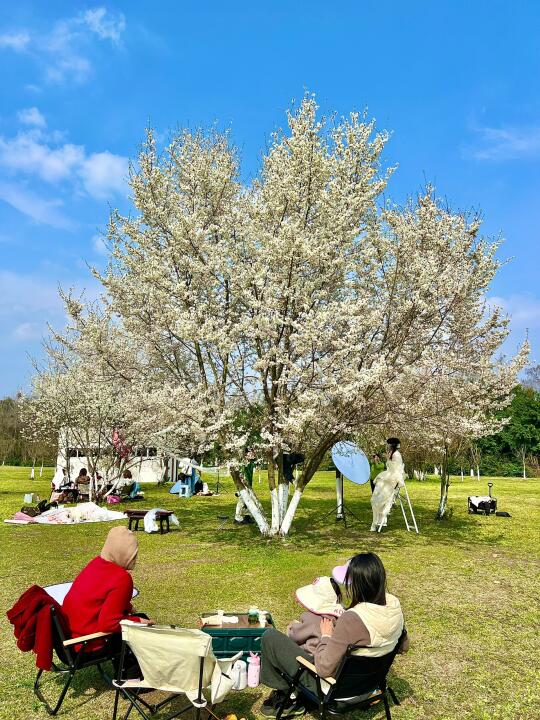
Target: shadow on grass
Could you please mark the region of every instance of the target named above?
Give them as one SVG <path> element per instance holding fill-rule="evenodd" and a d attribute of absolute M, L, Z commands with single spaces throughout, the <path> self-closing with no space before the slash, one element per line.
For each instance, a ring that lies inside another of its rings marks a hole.
<path fill-rule="evenodd" d="M 353 546 L 363 547 L 368 546 L 382 550 L 398 545 L 402 546 L 415 543 L 447 545 L 495 545 L 504 537 L 502 532 L 482 532 L 484 524 L 501 523 L 500 518 L 455 513 L 452 518 L 436 521 L 432 497 L 428 504 L 425 500 L 425 492 L 431 489 L 427 484 L 410 483 L 409 487 L 413 497 L 417 491 L 424 495 L 421 499 L 411 498 L 421 536 L 406 531 L 400 508 L 394 507 L 390 516 L 387 529 L 380 533 L 369 532 L 372 515 L 368 488 L 355 488 L 346 493 L 345 502 L 357 518 L 349 517 L 347 524 L 335 520 L 336 501 L 330 483 L 308 488 L 302 498 L 289 536 L 284 539 L 262 537 L 254 524 L 234 524 L 236 498 L 230 481 L 222 483 L 222 494 L 210 497 L 196 497 L 181 499 L 169 493 L 169 486 L 151 487 L 147 489 L 147 499 L 136 503 L 124 503 L 114 506 L 115 510 L 162 508 L 173 510 L 180 521 L 180 529 L 171 524 L 171 538 L 189 538 L 188 542 L 238 548 L 245 551 L 247 545 L 259 547 L 272 543 L 295 549 L 316 551 L 325 549 L 331 544 L 334 551 L 349 550 Z M 0 492 L 3 507 L 13 507 L 13 512 L 20 507 L 23 491 L 15 485 Z M 46 533 L 49 528 L 41 526 L 23 526 L 19 528 L 11 526 L 14 531 L 18 530 L 28 538 L 35 535 Z M 90 523 L 84 525 L 89 534 L 105 535 L 112 523 Z M 70 525 L 63 528 L 66 539 L 80 531 L 80 525 Z M 268 516 L 270 512 L 270 502 L 263 498 L 262 505 Z M 462 504 L 467 500 L 459 495 L 453 501 Z"/>
<path fill-rule="evenodd" d="M 80 712 L 85 705 L 110 691 L 111 701 L 111 711 L 114 700 L 114 694 L 111 687 L 107 684 L 95 669 L 89 668 L 78 671 L 74 676 L 58 715 L 67 714 L 74 711 Z M 41 691 L 50 706 L 54 707 L 62 691 L 67 676 L 52 671 L 45 673 L 42 677 L 40 685 Z M 35 697 L 36 704 L 43 710 L 43 715 L 48 716 L 45 706 Z M 29 683 L 33 686 L 33 678 Z M 108 669 L 112 673 L 112 666 Z"/>
<path fill-rule="evenodd" d="M 496 544 L 503 536 L 502 532 L 485 534 L 477 531 L 484 522 L 495 523 L 500 522 L 500 518 L 470 515 L 456 516 L 437 522 L 432 506 L 428 507 L 419 502 L 413 505 L 420 533 L 419 537 L 413 531 L 407 532 L 400 508 L 394 507 L 388 521 L 388 528 L 379 533 L 370 533 L 371 517 L 371 504 L 365 500 L 354 500 L 347 503 L 357 519 L 349 517 L 346 525 L 335 519 L 335 501 L 306 496 L 302 499 L 289 536 L 283 540 L 262 538 L 255 524 L 234 524 L 234 504 L 230 499 L 228 504 L 221 498 L 207 499 L 193 498 L 184 502 L 190 505 L 177 511 L 182 531 L 189 534 L 190 539 L 205 543 L 214 543 L 245 548 L 246 544 L 279 542 L 303 550 L 320 548 L 331 543 L 334 550 L 349 548 L 352 544 L 367 545 L 384 548 L 392 545 L 417 542 L 446 545 L 467 544 L 489 545 Z M 223 516 L 227 516 L 229 520 L 220 528 Z M 209 507 L 208 502 L 216 503 Z"/>

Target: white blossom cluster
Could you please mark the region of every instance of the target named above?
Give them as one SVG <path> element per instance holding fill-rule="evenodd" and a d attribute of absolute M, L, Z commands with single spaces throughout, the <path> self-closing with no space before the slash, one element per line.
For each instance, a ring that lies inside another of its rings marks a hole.
<path fill-rule="evenodd" d="M 99 309 L 66 297 L 72 325 L 59 342 L 74 355 L 74 368 L 86 368 L 92 390 L 105 393 L 99 403 L 129 435 L 172 451 L 181 448 L 200 453 L 215 447 L 231 465 L 238 485 L 262 532 L 287 532 L 302 492 L 325 454 L 337 440 L 356 437 L 373 438 L 387 431 L 421 437 L 426 442 L 440 442 L 446 433 L 472 438 L 494 430 L 493 412 L 506 403 L 528 349 L 506 364 L 495 356 L 508 331 L 508 320 L 485 304 L 486 293 L 499 265 L 495 246 L 480 238 L 478 218 L 450 211 L 440 203 L 431 189 L 404 208 L 379 204 L 389 173 L 380 168 L 380 157 L 388 135 L 375 132 L 374 123 L 356 112 L 341 121 L 318 119 L 315 100 L 307 95 L 296 111 L 288 115 L 288 130 L 273 135 L 259 174 L 248 186 L 239 180 L 239 158 L 226 135 L 181 131 L 161 153 L 150 130 L 130 177 L 135 211 L 127 217 L 113 211 L 108 228 L 110 262 L 106 273 L 94 272 L 104 287 Z M 268 463 L 274 510 L 269 525 L 254 493 L 243 486 L 239 469 L 251 453 Z M 289 508 L 282 470 L 282 454 L 299 450 L 307 456 Z M 41 379 L 35 394 L 45 396 Z"/>

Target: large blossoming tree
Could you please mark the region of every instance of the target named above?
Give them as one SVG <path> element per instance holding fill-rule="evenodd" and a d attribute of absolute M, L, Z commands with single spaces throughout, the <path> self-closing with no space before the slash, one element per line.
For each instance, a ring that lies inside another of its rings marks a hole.
<path fill-rule="evenodd" d="M 155 437 L 155 444 L 201 452 L 217 447 L 230 464 L 238 490 L 262 532 L 287 534 L 303 493 L 324 455 L 337 440 L 379 434 L 382 428 L 410 429 L 419 423 L 461 423 L 463 434 L 483 432 L 481 422 L 506 400 L 523 357 L 507 365 L 493 359 L 507 332 L 507 321 L 485 305 L 484 296 L 498 267 L 494 247 L 479 237 L 479 222 L 443 208 L 430 190 L 405 209 L 377 205 L 388 176 L 379 166 L 387 135 L 374 132 L 374 124 L 356 113 L 336 123 L 318 119 L 315 101 L 308 96 L 288 119 L 288 130 L 274 134 L 260 172 L 250 186 L 240 182 L 238 158 L 225 135 L 179 132 L 161 154 L 150 131 L 130 178 L 135 211 L 127 217 L 113 211 L 107 231 L 111 257 L 107 272 L 96 274 L 104 287 L 101 312 L 71 303 L 72 332 L 101 359 L 122 394 L 132 431 Z M 254 491 L 244 484 L 240 466 L 254 453 L 266 463 L 273 505 L 268 519 Z M 283 468 L 283 454 L 300 450 L 306 458 L 291 499 Z M 447 396 L 439 398 L 443 378 Z"/>

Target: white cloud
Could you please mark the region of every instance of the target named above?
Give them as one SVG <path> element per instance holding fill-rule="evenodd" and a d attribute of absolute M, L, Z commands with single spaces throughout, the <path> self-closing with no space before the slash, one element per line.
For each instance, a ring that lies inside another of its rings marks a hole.
<path fill-rule="evenodd" d="M 12 337 L 18 341 L 25 341 L 37 339 L 43 337 L 44 331 L 44 326 L 33 322 L 23 322 L 16 326 L 12 332 Z"/>
<path fill-rule="evenodd" d="M 47 81 L 53 84 L 61 84 L 68 80 L 72 80 L 77 83 L 82 83 L 86 81 L 91 73 L 92 67 L 89 60 L 70 51 L 63 54 L 63 56 L 59 56 L 49 65 L 45 69 L 45 76 Z"/>
<path fill-rule="evenodd" d="M 48 313 L 62 311 L 62 303 L 58 293 L 58 284 L 51 282 L 46 282 L 42 276 L 37 277 L 33 275 L 0 270 L 0 316 L 12 317 L 21 315 L 26 316 L 20 321 L 28 323 L 32 321 L 29 315 L 38 312 Z"/>
<path fill-rule="evenodd" d="M 40 67 L 47 82 L 58 84 L 70 81 L 77 83 L 85 82 L 92 73 L 92 45 L 95 38 L 101 41 L 107 41 L 116 46 L 121 45 L 121 37 L 126 25 L 124 14 L 113 14 L 103 7 L 97 7 L 85 11 L 71 17 L 58 19 L 48 31 L 40 33 L 29 30 L 0 34 L 0 48 L 8 48 L 18 52 L 27 51 Z"/>
<path fill-rule="evenodd" d="M 94 250 L 97 254 L 105 256 L 108 255 L 108 250 L 103 236 L 99 235 L 94 235 L 91 240 L 92 240 L 92 245 Z"/>
<path fill-rule="evenodd" d="M 62 213 L 61 208 L 64 205 L 61 199 L 46 200 L 23 188 L 14 184 L 0 183 L 0 198 L 19 211 L 39 223 L 51 226 L 59 229 L 70 230 L 74 229 L 74 223 Z"/>
<path fill-rule="evenodd" d="M 64 307 L 58 292 L 58 281 L 65 288 L 71 287 L 75 288 L 76 295 L 82 295 L 89 300 L 95 300 L 99 298 L 100 286 L 86 271 L 82 276 L 73 262 L 73 266 L 64 268 L 43 266 L 31 273 L 0 270 L 0 337 L 2 342 L 3 360 L 0 381 L 3 393 L 14 391 L 26 382 L 33 370 L 28 357 L 28 352 L 40 357 L 39 340 L 48 335 L 48 324 L 60 329 L 64 327 L 67 320 Z"/>
<path fill-rule="evenodd" d="M 52 132 L 45 135 L 38 127 L 19 132 L 13 139 L 0 136 L 0 166 L 11 176 L 23 175 L 54 184 L 69 182 L 80 192 L 84 192 L 97 199 L 107 199 L 116 194 L 125 194 L 128 168 L 128 158 L 107 151 L 88 154 L 84 146 L 63 142 L 64 134 L 57 132 Z M 11 194 L 6 194 L 8 185 L 4 183 L 3 198 L 18 208 Z"/>
<path fill-rule="evenodd" d="M 27 125 L 34 126 L 40 128 L 45 128 L 47 124 L 45 118 L 36 106 L 20 110 L 17 114 L 19 120 L 22 124 Z"/>
<path fill-rule="evenodd" d="M 0 34 L 0 48 L 4 48 L 13 50 L 16 52 L 22 52 L 27 49 L 27 47 L 30 41 L 30 35 L 25 31 L 21 32 Z"/>
<path fill-rule="evenodd" d="M 126 25 L 124 16 L 121 12 L 118 16 L 108 16 L 107 10 L 103 7 L 99 7 L 82 13 L 82 17 L 88 28 L 102 39 L 108 39 L 115 43 L 119 42 Z"/>
<path fill-rule="evenodd" d="M 94 197 L 100 199 L 105 199 L 111 195 L 117 193 L 121 194 L 126 192 L 126 180 L 128 169 L 128 159 L 108 152 L 101 152 L 90 155 L 81 165 L 79 172 L 87 192 Z"/>
<path fill-rule="evenodd" d="M 540 153 L 540 127 L 533 127 L 523 128 L 511 127 L 501 128 L 483 127 L 475 130 L 478 140 L 476 146 L 465 148 L 465 154 L 479 160 L 508 160 L 537 157 Z"/>
<path fill-rule="evenodd" d="M 0 165 L 8 170 L 19 171 L 29 175 L 34 175 L 48 182 L 55 182 L 70 177 L 75 169 L 81 166 L 85 158 L 85 152 L 83 147 L 67 143 L 55 148 L 41 142 L 38 135 L 31 131 L 20 133 L 12 139 L 6 139 L 0 136 Z"/>

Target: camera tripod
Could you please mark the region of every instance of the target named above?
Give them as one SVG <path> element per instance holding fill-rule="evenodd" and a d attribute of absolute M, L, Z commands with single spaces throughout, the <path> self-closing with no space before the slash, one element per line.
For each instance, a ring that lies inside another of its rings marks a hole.
<path fill-rule="evenodd" d="M 336 515 L 336 522 L 342 521 L 346 528 L 348 515 L 355 520 L 360 522 L 359 518 L 355 515 L 353 511 L 348 508 L 344 501 L 343 480 L 343 475 L 336 469 L 336 507 L 325 513 L 323 517 L 325 518 L 335 513 Z"/>

